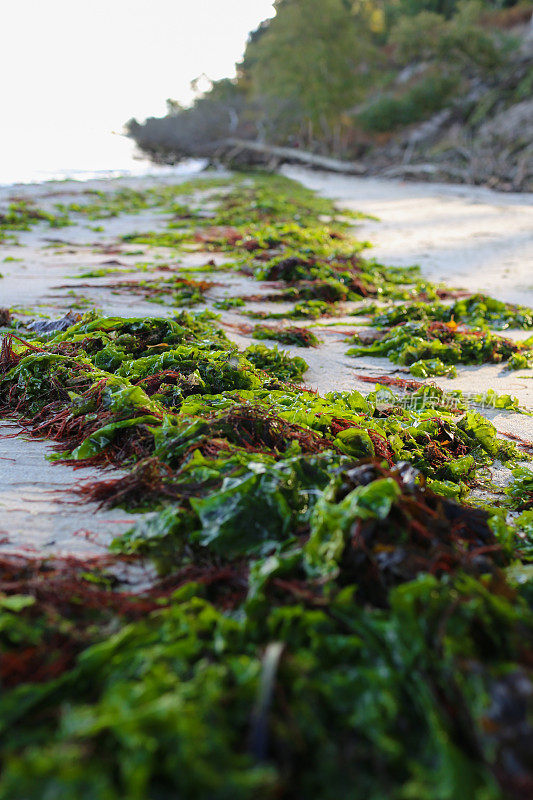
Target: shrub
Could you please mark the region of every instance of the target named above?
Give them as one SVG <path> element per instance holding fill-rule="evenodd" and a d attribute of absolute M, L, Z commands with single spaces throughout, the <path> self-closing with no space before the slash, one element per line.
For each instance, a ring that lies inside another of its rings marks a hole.
<path fill-rule="evenodd" d="M 479 23 L 483 7 L 475 0 L 459 3 L 455 16 L 447 21 L 443 15 L 429 11 L 423 11 L 413 16 L 401 18 L 393 28 L 388 41 L 396 47 L 396 56 L 403 63 L 409 63 L 415 60 L 435 59 L 443 62 L 458 61 L 467 66 L 485 70 L 489 70 L 499 65 L 502 60 L 502 54 L 497 39 L 481 27 Z"/>
<path fill-rule="evenodd" d="M 450 75 L 429 74 L 400 97 L 385 95 L 378 99 L 359 114 L 358 119 L 360 123 L 366 130 L 374 132 L 387 132 L 395 129 L 421 120 L 442 108 L 457 84 L 457 77 Z"/>

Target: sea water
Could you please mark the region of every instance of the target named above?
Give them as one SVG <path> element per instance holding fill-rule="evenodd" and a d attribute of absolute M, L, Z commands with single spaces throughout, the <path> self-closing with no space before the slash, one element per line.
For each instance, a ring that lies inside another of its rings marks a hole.
<path fill-rule="evenodd" d="M 136 150 L 134 142 L 123 134 L 87 128 L 69 130 L 59 129 L 53 134 L 40 130 L 13 132 L 0 132 L 0 186 L 22 183 L 38 183 L 49 180 L 85 180 L 126 176 L 161 175 L 167 176 L 193 174 L 204 168 L 206 162 L 198 159 L 189 159 L 174 166 L 153 164 L 150 159 Z"/>

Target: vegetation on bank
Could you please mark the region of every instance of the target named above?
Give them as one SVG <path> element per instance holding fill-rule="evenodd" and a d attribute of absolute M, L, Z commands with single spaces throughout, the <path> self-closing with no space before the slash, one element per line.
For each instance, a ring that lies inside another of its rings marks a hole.
<path fill-rule="evenodd" d="M 531 185 L 527 166 L 533 135 L 526 107 L 533 87 L 533 56 L 522 40 L 533 11 L 532 3 L 492 0 L 370 0 L 355 3 L 350 0 L 277 0 L 276 15 L 251 34 L 235 80 L 219 80 L 188 109 L 168 100 L 168 116 L 127 123 L 127 130 L 141 148 L 166 161 L 189 156 L 224 157 L 232 163 L 254 163 L 253 159 L 276 163 L 276 154 L 245 152 L 234 146 L 220 147 L 226 139 L 251 140 L 353 159 L 363 158 L 367 167 L 409 166 L 411 161 L 454 162 L 456 180 L 503 180 L 505 161 L 508 181 L 517 189 Z M 513 108 L 518 117 L 506 126 L 505 111 Z M 495 130 L 484 123 L 498 119 Z M 431 118 L 428 129 L 416 128 Z"/>
<path fill-rule="evenodd" d="M 115 558 L 129 565 L 148 559 L 158 570 L 150 586 L 135 594 L 119 584 L 111 557 L 88 561 L 0 556 L 0 799 L 13 800 L 60 796 L 66 800 L 101 800 L 171 798 L 392 798 L 522 800 L 530 794 L 531 684 L 533 487 L 528 444 L 499 437 L 493 425 L 455 394 L 409 379 L 391 378 L 368 393 L 331 391 L 322 397 L 299 384 L 306 361 L 262 344 L 240 349 L 228 338 L 216 316 L 195 297 L 186 311 L 168 286 L 159 299 L 177 309 L 172 319 L 107 317 L 91 311 L 77 318 L 26 325 L 6 312 L 0 364 L 0 413 L 18 417 L 29 434 L 56 442 L 56 458 L 73 464 L 123 468 L 79 487 L 80 498 L 147 514 L 111 547 Z M 416 269 L 391 269 L 363 257 L 363 246 L 350 235 L 344 214 L 296 184 L 280 177 L 252 175 L 232 181 L 101 197 L 66 213 L 93 217 L 148 207 L 167 213 L 165 230 L 125 237 L 180 252 L 195 247 L 224 253 L 221 277 L 232 268 L 252 277 L 279 281 L 278 293 L 293 291 L 292 303 L 322 302 L 328 315 L 345 311 L 368 315 L 371 335 L 401 337 L 414 324 L 447 328 L 454 348 L 469 340 L 447 309 L 476 329 L 484 361 L 507 344 L 486 328 L 531 327 L 531 310 L 476 296 L 472 299 L 422 280 Z M 514 469 L 508 489 L 492 485 L 488 469 L 496 463 Z M 493 398 L 497 407 L 520 410 L 512 397 Z M 247 320 L 246 299 L 226 312 Z M 495 492 L 497 508 L 478 499 L 480 490 Z M 425 308 L 416 324 L 400 312 Z"/>

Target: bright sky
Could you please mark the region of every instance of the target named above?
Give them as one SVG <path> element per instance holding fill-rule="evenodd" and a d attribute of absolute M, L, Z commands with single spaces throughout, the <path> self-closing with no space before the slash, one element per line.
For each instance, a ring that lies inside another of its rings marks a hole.
<path fill-rule="evenodd" d="M 261 21 L 273 14 L 272 0 L 18 0 L 0 4 L 0 158 L 6 158 L 6 149 L 58 147 L 58 139 L 67 152 L 74 137 L 92 132 L 95 136 L 122 128 L 123 123 L 133 115 L 140 119 L 165 113 L 165 100 L 169 97 L 185 102 L 191 100 L 190 81 L 205 72 L 213 80 L 234 74 L 234 65 L 242 56 L 247 36 Z"/>

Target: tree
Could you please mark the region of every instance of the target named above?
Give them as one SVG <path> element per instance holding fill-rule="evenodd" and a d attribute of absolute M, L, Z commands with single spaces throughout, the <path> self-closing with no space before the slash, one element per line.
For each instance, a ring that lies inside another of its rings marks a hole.
<path fill-rule="evenodd" d="M 309 141 L 316 134 L 331 146 L 341 127 L 343 113 L 363 98 L 368 81 L 368 74 L 376 61 L 377 49 L 373 43 L 366 10 L 369 4 L 354 4 L 345 0 L 278 0 L 276 7 L 277 13 L 260 35 L 249 43 L 245 59 L 250 73 L 252 91 L 264 108 L 272 130 L 286 132 L 291 130 Z"/>

